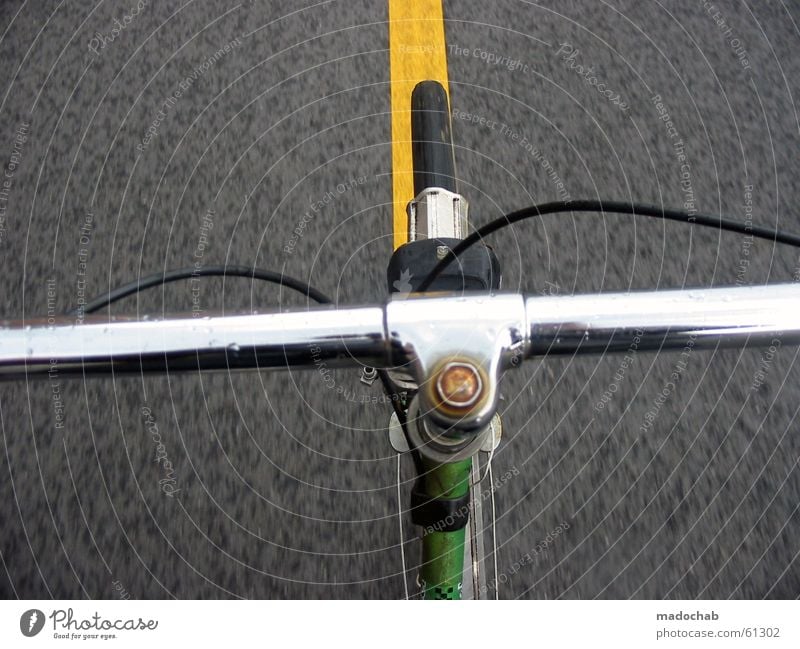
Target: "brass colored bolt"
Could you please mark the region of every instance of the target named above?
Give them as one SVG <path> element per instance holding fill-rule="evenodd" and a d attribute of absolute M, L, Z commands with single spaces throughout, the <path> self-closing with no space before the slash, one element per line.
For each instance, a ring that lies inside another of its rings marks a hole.
<path fill-rule="evenodd" d="M 459 361 L 454 361 L 445 365 L 439 373 L 436 382 L 436 388 L 438 396 L 445 405 L 455 408 L 462 409 L 468 408 L 478 401 L 483 389 L 483 383 L 476 367 L 470 363 Z"/>

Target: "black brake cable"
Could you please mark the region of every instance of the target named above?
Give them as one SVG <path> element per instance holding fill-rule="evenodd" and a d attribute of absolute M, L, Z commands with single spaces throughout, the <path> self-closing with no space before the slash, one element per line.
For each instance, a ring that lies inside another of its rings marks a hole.
<path fill-rule="evenodd" d="M 85 305 L 83 313 L 93 313 L 112 303 L 146 289 L 181 280 L 204 276 L 227 276 L 246 277 L 265 281 L 283 286 L 299 292 L 320 304 L 328 304 L 332 303 L 331 299 L 301 280 L 279 273 L 258 268 L 238 266 L 208 265 L 210 266 L 189 267 L 170 270 L 150 275 L 116 288 L 103 295 L 97 297 Z M 80 308 L 69 311 L 67 315 L 76 315 L 80 314 Z"/>
<path fill-rule="evenodd" d="M 449 250 L 418 287 L 417 291 L 422 292 L 428 289 L 439 274 L 463 252 L 492 233 L 521 221 L 554 213 L 573 212 L 617 213 L 665 219 L 741 233 L 790 245 L 800 248 L 800 236 L 775 229 L 745 224 L 718 216 L 703 214 L 691 214 L 685 211 L 665 208 L 661 206 L 617 201 L 591 200 L 549 202 L 521 209 L 494 220 L 478 229 Z M 283 274 L 254 267 L 214 265 L 177 269 L 147 276 L 114 289 L 90 301 L 83 309 L 84 314 L 92 313 L 117 301 L 146 289 L 185 279 L 204 276 L 238 276 L 270 282 L 299 292 L 320 304 L 333 304 L 332 300 L 305 282 Z M 421 473 L 421 459 L 408 434 L 406 417 L 386 370 L 377 370 L 387 396 L 390 400 L 411 450 L 417 470 Z M 78 308 L 69 311 L 67 315 L 78 315 L 82 311 Z"/>
<path fill-rule="evenodd" d="M 428 289 L 445 268 L 466 250 L 490 234 L 521 221 L 550 214 L 568 212 L 587 212 L 616 213 L 652 217 L 717 228 L 721 230 L 737 232 L 794 246 L 800 247 L 800 236 L 761 226 L 748 225 L 726 218 L 704 214 L 691 214 L 685 211 L 665 208 L 661 206 L 617 201 L 593 200 L 575 200 L 550 202 L 521 209 L 494 220 L 478 229 L 453 247 L 430 272 L 416 290 L 422 292 Z"/>
<path fill-rule="evenodd" d="M 94 313 L 108 305 L 146 289 L 181 280 L 199 277 L 220 276 L 225 277 L 230 276 L 250 278 L 273 283 L 297 291 L 320 304 L 334 304 L 330 298 L 307 283 L 287 275 L 255 267 L 228 265 L 210 265 L 169 270 L 150 275 L 116 288 L 89 301 L 82 310 L 84 314 Z M 394 389 L 386 370 L 376 369 L 387 397 L 389 399 L 410 449 L 415 468 L 420 476 L 424 471 L 421 458 L 408 432 L 406 415 L 400 403 L 400 396 Z M 67 312 L 67 315 L 80 315 L 81 309 L 77 308 Z"/>

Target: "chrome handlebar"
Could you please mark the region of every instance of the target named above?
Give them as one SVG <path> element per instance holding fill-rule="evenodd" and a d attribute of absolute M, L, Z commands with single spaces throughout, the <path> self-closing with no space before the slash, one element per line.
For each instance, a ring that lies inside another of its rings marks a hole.
<path fill-rule="evenodd" d="M 690 344 L 695 347 L 767 345 L 777 338 L 784 344 L 800 344 L 800 284 L 781 284 L 764 286 L 562 296 L 526 296 L 515 294 L 422 295 L 392 300 L 380 307 L 316 308 L 301 311 L 194 318 L 185 316 L 138 320 L 120 317 L 92 316 L 79 323 L 66 317 L 0 323 L 0 380 L 14 380 L 56 374 L 60 377 L 105 374 L 199 370 L 269 369 L 295 367 L 367 365 L 380 368 L 403 368 L 418 380 L 422 408 L 440 425 L 471 429 L 486 425 L 496 409 L 498 380 L 503 371 L 525 358 L 542 355 L 626 351 L 635 341 L 637 350 L 680 349 Z M 436 375 L 453 360 L 474 366 L 482 392 L 463 410 L 443 407 L 441 395 L 436 393 Z"/>

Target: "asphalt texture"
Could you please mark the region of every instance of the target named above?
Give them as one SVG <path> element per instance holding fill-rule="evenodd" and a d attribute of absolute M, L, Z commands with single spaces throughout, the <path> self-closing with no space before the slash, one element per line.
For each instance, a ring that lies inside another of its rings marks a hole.
<path fill-rule="evenodd" d="M 0 157 L 5 164 L 0 233 L 2 318 L 15 319 L 59 313 L 108 288 L 162 269 L 205 263 L 255 264 L 304 278 L 343 304 L 377 302 L 386 295 L 385 268 L 391 252 L 391 162 L 387 2 L 362 0 L 148 3 L 138 12 L 134 1 L 56 3 L 7 0 L 0 5 Z M 389 407 L 353 371 L 65 380 L 0 385 L 0 594 L 7 598 L 396 598 L 404 596 L 396 488 L 396 459 L 387 441 Z M 798 423 L 800 365 L 794 348 L 754 349 L 542 359 L 508 375 L 503 383 L 504 439 L 493 460 L 500 598 L 796 598 L 800 593 L 800 433 Z M 602 198 L 662 203 L 800 232 L 799 130 L 800 8 L 796 2 L 675 2 L 468 1 L 444 2 L 457 170 L 476 225 L 531 203 L 566 198 Z M 799 275 L 797 250 L 709 229 L 613 215 L 564 214 L 495 234 L 506 289 L 558 294 L 790 281 Z M 239 278 L 157 289 L 118 304 L 117 314 L 305 307 L 305 299 Z M 421 546 L 406 515 L 404 533 L 408 584 L 413 592 Z M 404 462 L 401 506 L 407 507 L 413 468 Z"/>

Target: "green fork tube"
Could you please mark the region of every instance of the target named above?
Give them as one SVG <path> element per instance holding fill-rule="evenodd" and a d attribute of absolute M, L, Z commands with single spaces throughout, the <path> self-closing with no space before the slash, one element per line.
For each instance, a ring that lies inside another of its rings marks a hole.
<path fill-rule="evenodd" d="M 463 582 L 466 527 L 453 532 L 423 531 L 423 563 L 421 576 L 425 599 L 460 599 Z M 457 499 L 468 493 L 472 459 L 467 459 L 459 462 L 444 464 L 426 463 L 425 492 L 429 498 Z"/>

